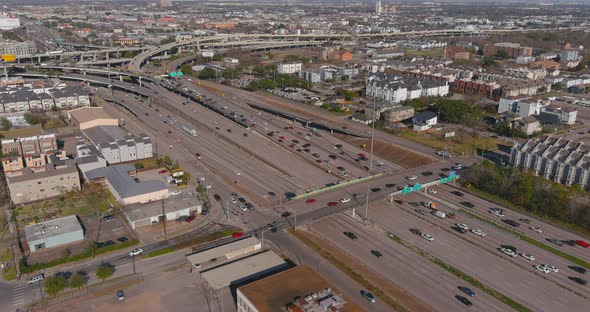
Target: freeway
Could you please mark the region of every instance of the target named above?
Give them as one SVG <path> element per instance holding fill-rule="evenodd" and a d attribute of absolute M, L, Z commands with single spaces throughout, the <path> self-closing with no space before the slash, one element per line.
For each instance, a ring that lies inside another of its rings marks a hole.
<path fill-rule="evenodd" d="M 561 247 L 547 241 L 547 239 L 568 240 L 589 240 L 586 238 L 569 232 L 549 223 L 528 215 L 503 207 L 505 216 L 500 218 L 491 215 L 488 209 L 499 206 L 486 200 L 462 190 L 465 195 L 461 198 L 451 193 L 460 189 L 447 186 L 441 188 L 439 193 L 435 196 L 449 202 L 470 202 L 475 206 L 468 210 L 482 217 L 493 221 L 545 244 L 589 262 L 590 262 L 590 250 L 574 244 L 573 246 L 564 243 Z M 507 219 L 514 220 L 520 224 L 517 229 L 501 221 Z M 530 229 L 533 227 L 537 227 L 541 229 L 541 234 Z"/>
<path fill-rule="evenodd" d="M 471 240 L 486 240 L 467 232 L 464 237 L 445 226 L 441 226 L 439 222 L 432 223 L 433 216 L 427 216 L 420 218 L 415 214 L 404 209 L 400 209 L 396 204 L 390 204 L 383 202 L 376 202 L 372 211 L 372 220 L 376 220 L 376 226 L 393 233 L 412 244 L 475 278 L 484 284 L 505 294 L 536 311 L 577 311 L 584 310 L 588 303 L 587 299 L 565 288 L 544 276 L 523 268 L 515 261 L 526 262 L 526 260 L 509 258 L 497 251 L 493 253 L 484 249 L 478 244 L 472 244 L 462 239 L 466 237 Z M 433 236 L 435 241 L 430 242 L 408 230 L 414 227 Z M 489 236 L 499 234 L 489 229 Z M 482 223 L 479 227 L 484 228 Z"/>
<path fill-rule="evenodd" d="M 454 295 L 464 295 L 457 287 L 461 286 L 468 287 L 477 293 L 476 297 L 471 299 L 478 311 L 505 311 L 508 307 L 501 302 L 473 287 L 457 277 L 447 272 L 426 259 L 416 255 L 413 251 L 391 241 L 382 230 L 365 226 L 356 220 L 347 215 L 339 214 L 311 224 L 312 231 L 316 233 L 369 267 L 372 270 L 386 278 L 395 284 L 400 285 L 430 307 L 432 311 L 445 311 L 461 309 L 465 306 L 456 299 Z M 342 233 L 351 231 L 359 238 L 352 240 Z M 384 256 L 379 258 L 371 253 L 372 249 L 378 251 Z"/>

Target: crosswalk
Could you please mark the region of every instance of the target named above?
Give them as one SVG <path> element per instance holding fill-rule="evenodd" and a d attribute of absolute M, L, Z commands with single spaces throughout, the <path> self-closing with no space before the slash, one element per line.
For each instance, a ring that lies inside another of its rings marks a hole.
<path fill-rule="evenodd" d="M 13 288 L 13 304 L 15 307 L 19 307 L 23 305 L 25 301 L 25 290 L 26 284 L 20 284 L 22 285 L 18 285 Z"/>

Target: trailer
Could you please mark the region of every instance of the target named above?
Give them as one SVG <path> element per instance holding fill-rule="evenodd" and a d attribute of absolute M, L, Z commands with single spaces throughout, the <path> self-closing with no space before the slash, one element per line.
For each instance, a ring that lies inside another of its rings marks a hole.
<path fill-rule="evenodd" d="M 189 134 L 196 137 L 197 135 L 197 131 L 194 129 L 184 126 L 182 126 L 182 129 Z"/>
<path fill-rule="evenodd" d="M 441 219 L 446 217 L 446 213 L 442 211 L 437 211 L 433 213 L 435 214 L 434 215 L 437 217 L 441 218 Z"/>

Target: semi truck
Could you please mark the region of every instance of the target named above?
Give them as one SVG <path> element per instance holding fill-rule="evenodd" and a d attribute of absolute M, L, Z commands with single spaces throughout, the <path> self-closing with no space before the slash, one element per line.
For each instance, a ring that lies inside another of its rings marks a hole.
<path fill-rule="evenodd" d="M 184 126 L 182 126 L 182 128 L 183 130 L 191 135 L 196 137 L 197 135 L 197 131 L 194 129 Z"/>

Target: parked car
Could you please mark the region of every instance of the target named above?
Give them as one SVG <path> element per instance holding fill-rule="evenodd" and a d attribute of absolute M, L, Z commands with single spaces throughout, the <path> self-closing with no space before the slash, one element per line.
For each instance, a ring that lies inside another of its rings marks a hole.
<path fill-rule="evenodd" d="M 349 198 L 343 198 L 339 201 L 342 203 L 347 203 L 351 201 L 351 199 Z"/>
<path fill-rule="evenodd" d="M 373 294 L 367 291 L 362 290 L 361 293 L 362 296 L 367 300 L 372 303 L 375 303 L 376 301 L 376 300 Z"/>
<path fill-rule="evenodd" d="M 121 301 L 125 299 L 125 295 L 123 291 L 124 290 L 118 290 L 116 293 L 116 295 L 119 301 Z"/>
<path fill-rule="evenodd" d="M 160 169 L 159 174 L 164 174 L 168 173 L 168 170 L 164 169 L 162 170 L 161 171 Z"/>
<path fill-rule="evenodd" d="M 232 234 L 232 238 L 240 238 L 244 236 L 245 234 L 242 232 L 235 232 Z"/>
<path fill-rule="evenodd" d="M 345 234 L 343 235 L 345 235 L 351 239 L 353 239 L 354 240 L 358 238 L 356 234 L 352 232 L 347 231 L 343 233 Z"/>
<path fill-rule="evenodd" d="M 306 200 L 307 205 L 308 204 L 312 204 L 316 202 L 318 200 L 314 199 L 310 199 Z"/>
<path fill-rule="evenodd" d="M 382 253 L 378 252 L 380 251 L 375 250 L 371 250 L 371 253 L 375 256 L 379 258 L 382 258 L 383 257 Z"/>

